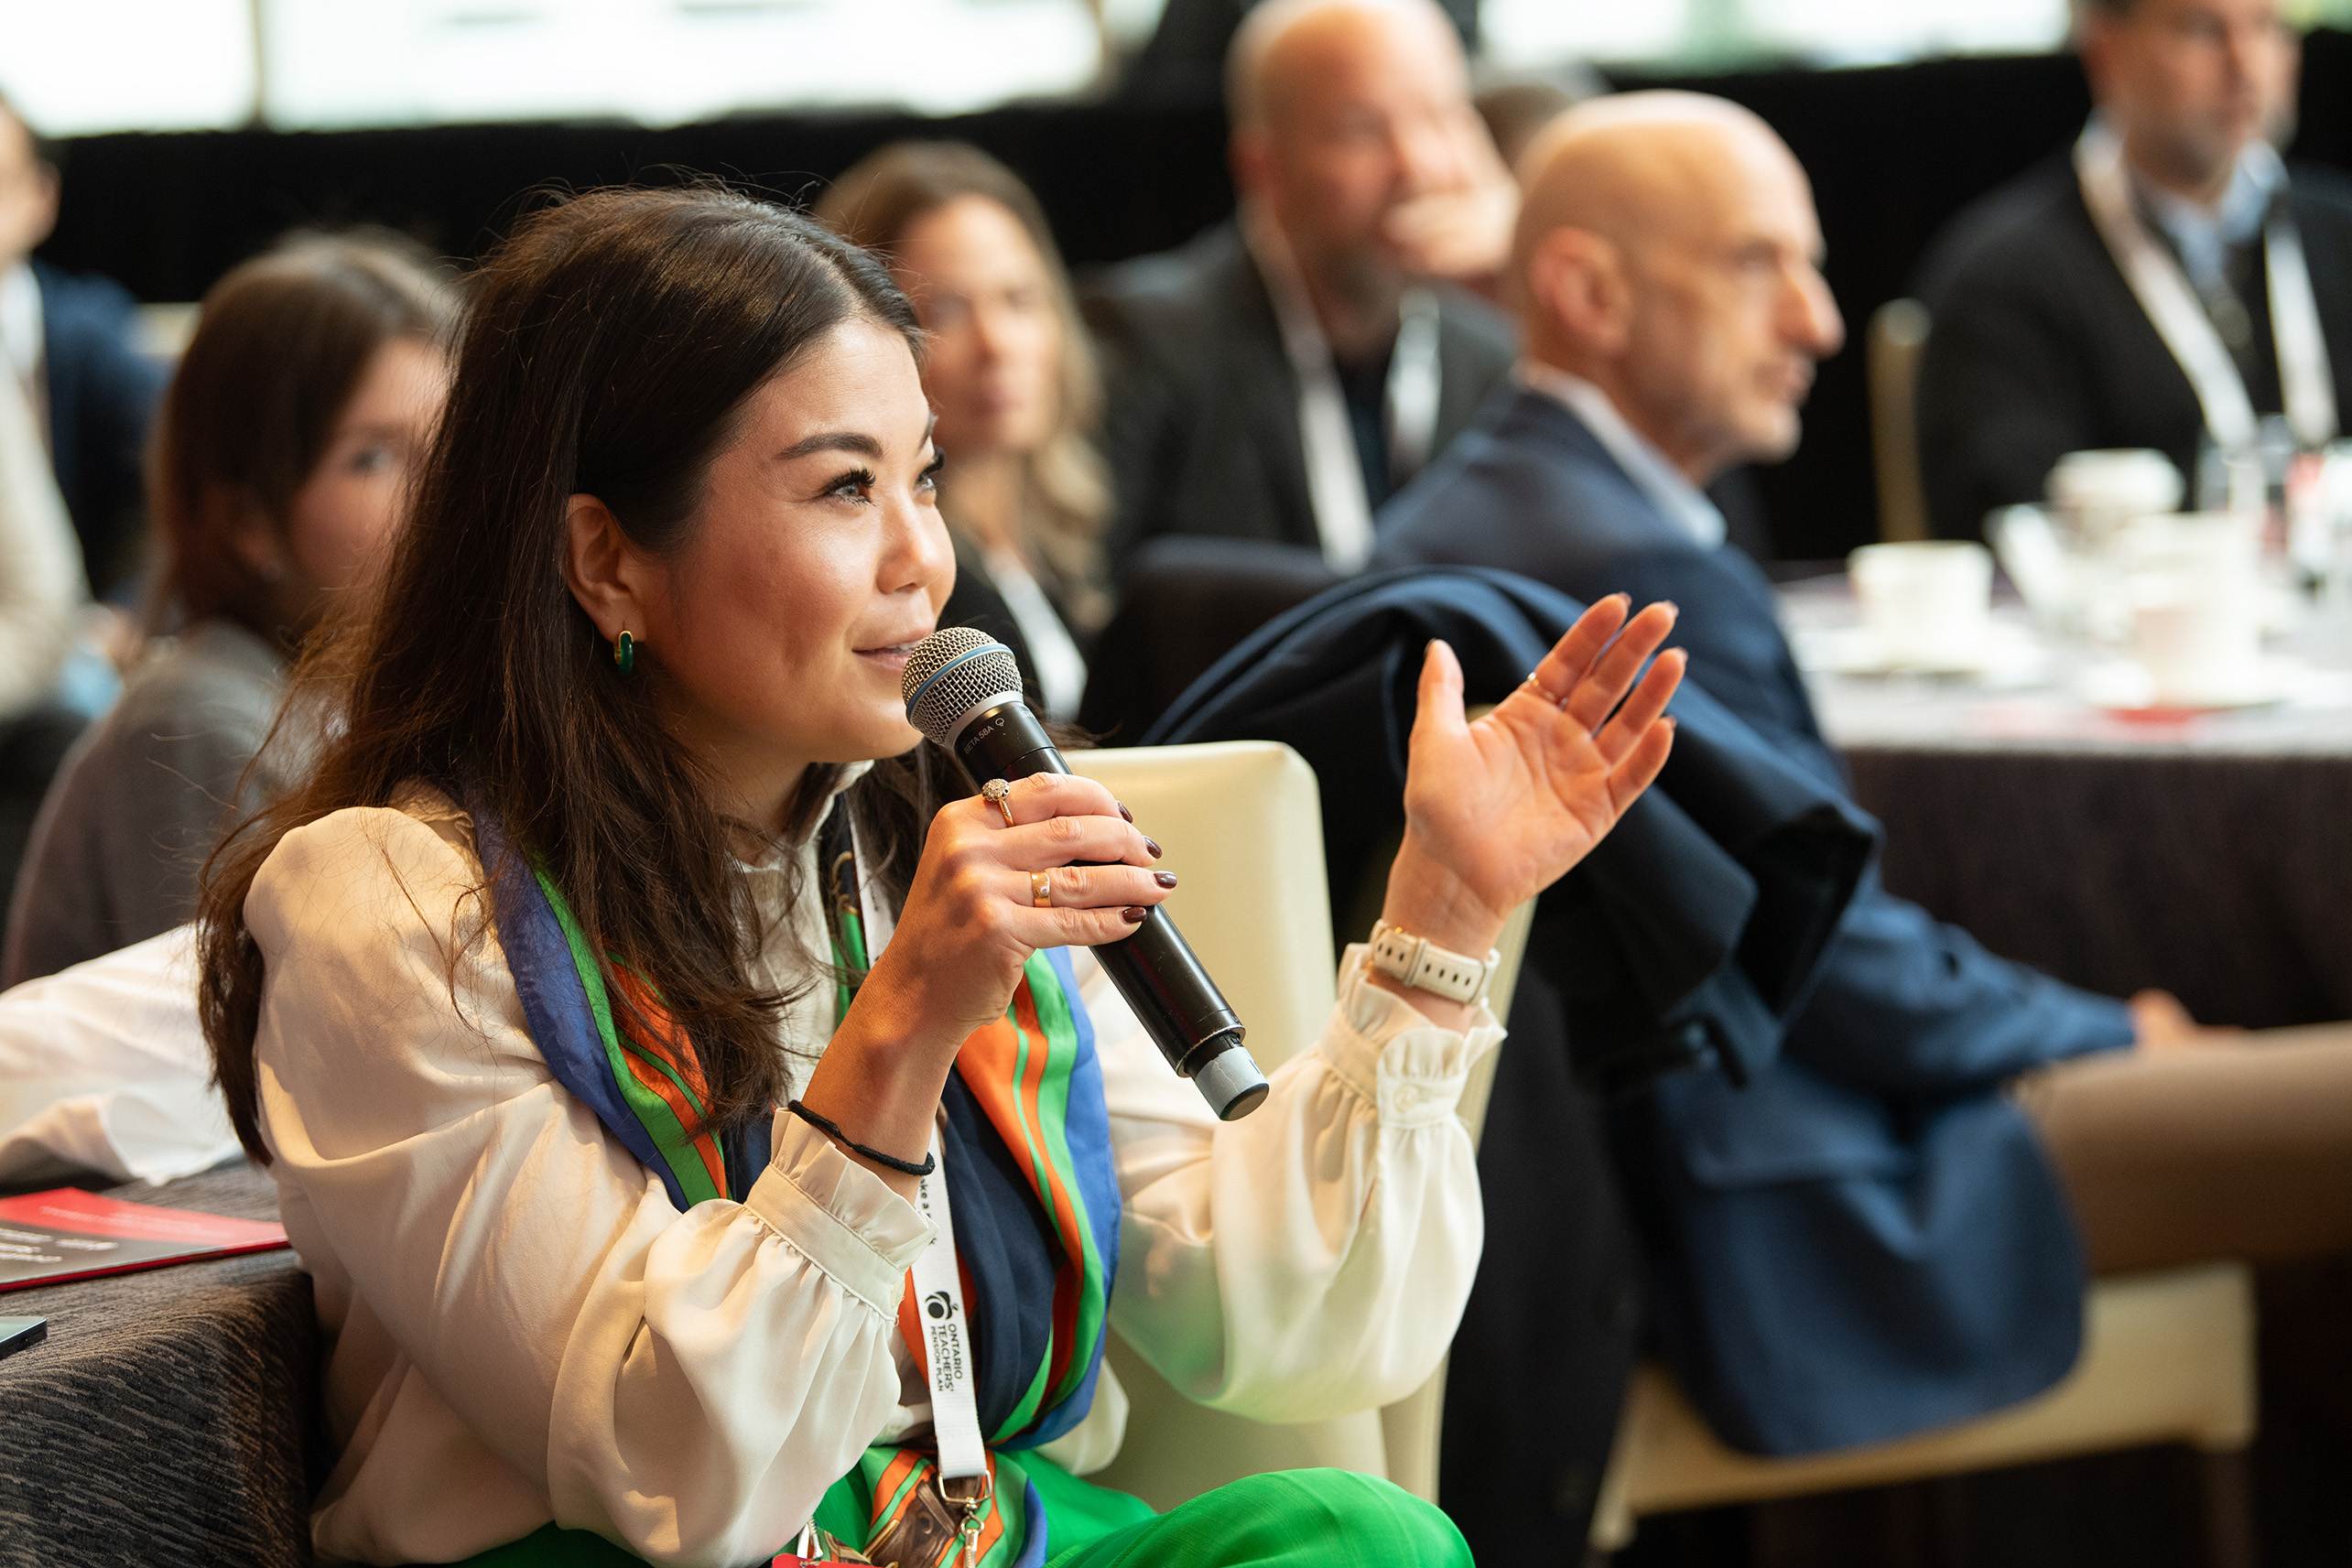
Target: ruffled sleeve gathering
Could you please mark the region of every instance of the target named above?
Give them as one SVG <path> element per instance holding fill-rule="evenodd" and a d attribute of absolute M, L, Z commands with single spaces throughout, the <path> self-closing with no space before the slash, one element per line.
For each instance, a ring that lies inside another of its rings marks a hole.
<path fill-rule="evenodd" d="M 1471 1067 L 1503 1034 L 1488 1011 L 1467 1033 L 1437 1026 L 1404 999 L 1368 982 L 1366 949 L 1351 946 L 1342 963 L 1339 997 L 1321 1039 L 1274 1071 L 1268 1100 L 1241 1121 L 1219 1124 L 1189 1085 L 1175 1078 L 1098 965 L 1081 961 L 1082 992 L 1096 1024 L 1124 1203 L 1122 1264 L 1111 1307 L 1114 1325 L 1175 1386 L 1199 1401 L 1260 1420 L 1300 1422 L 1362 1410 L 1404 1398 L 1433 1373 L 1458 1323 L 1481 1248 L 1483 1225 L 1473 1148 L 1455 1111 Z"/>

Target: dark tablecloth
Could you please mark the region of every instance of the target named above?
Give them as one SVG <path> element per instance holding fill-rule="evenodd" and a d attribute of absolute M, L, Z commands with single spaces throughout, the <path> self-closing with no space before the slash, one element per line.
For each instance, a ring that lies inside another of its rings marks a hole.
<path fill-rule="evenodd" d="M 2172 989 L 2202 1022 L 2270 1027 L 2352 1019 L 2352 731 L 2340 752 L 2206 750 L 2194 743 L 2126 751 L 1847 745 L 1858 800 L 1886 824 L 1885 878 L 1890 888 L 1964 927 L 1991 948 L 2080 986 L 2119 996 L 2147 986 Z"/>
<path fill-rule="evenodd" d="M 0 1563 L 14 1568 L 187 1564 L 292 1565 L 310 1563 L 307 1501 L 312 1483 L 319 1343 L 309 1280 L 285 1249 L 1 1294 L 0 1314 L 46 1317 L 47 1341 L 0 1361 Z M 276 1219 L 276 1187 L 265 1172 L 243 1165 L 154 1188 L 139 1184 L 110 1190 L 110 1196 L 243 1218 Z"/>
<path fill-rule="evenodd" d="M 2266 1028 L 2352 1020 L 2352 627 L 2315 620 L 2298 626 L 2278 649 L 2283 700 L 2207 714 L 2124 714 L 2088 701 L 2096 676 L 2114 669 L 2115 652 L 2036 639 L 2015 605 L 1995 610 L 2006 651 L 1983 679 L 1829 674 L 1859 614 L 1842 578 L 1822 577 L 1783 587 L 1780 603 L 1801 657 L 1816 665 L 1806 680 L 1826 736 L 1845 754 L 1858 801 L 1886 825 L 1883 869 L 1888 888 L 1966 929 L 1993 950 L 2085 988 L 2117 996 L 2151 986 L 2174 991 L 2201 1021 Z"/>

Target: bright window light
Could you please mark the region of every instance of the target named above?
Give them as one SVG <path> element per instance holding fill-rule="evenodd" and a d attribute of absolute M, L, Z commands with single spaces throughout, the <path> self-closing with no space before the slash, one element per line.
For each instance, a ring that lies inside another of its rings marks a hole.
<path fill-rule="evenodd" d="M 2069 26 L 2066 0 L 1910 0 L 1896 5 L 1882 0 L 1748 0 L 1742 14 L 1750 37 L 1761 47 L 1821 59 L 1852 63 L 1899 59 L 1931 54 L 2043 51 L 2058 46 Z"/>
<path fill-rule="evenodd" d="M 747 111 L 802 106 L 887 105 L 936 114 L 967 111 L 1020 96 L 1065 94 L 1089 85 L 1100 67 L 1100 37 L 1084 0 L 262 0 L 267 120 L 287 128 L 613 116 L 660 126 Z"/>
<path fill-rule="evenodd" d="M 1691 25 L 1687 0 L 1640 0 L 1605 5 L 1585 0 L 1484 0 L 1480 12 L 1480 41 L 1490 62 L 1508 68 L 1539 68 L 1570 60 L 1615 60 L 1653 58 L 1672 54 L 1684 42 Z"/>
<path fill-rule="evenodd" d="M 235 126 L 251 121 L 255 107 L 253 16 L 249 0 L 0 0 L 0 88 L 45 135 L 87 135 L 131 129 L 178 130 Z"/>
<path fill-rule="evenodd" d="M 1743 57 L 1788 56 L 1826 63 L 1877 62 L 1949 53 L 2043 51 L 2063 41 L 2068 16 L 2066 0 L 1624 0 L 1613 5 L 1577 0 L 1486 0 L 1481 12 L 1481 38 L 1491 59 L 1504 67 L 1534 69 L 1571 59 L 1705 64 L 1732 62 Z M 2352 4 L 2352 0 L 2309 0 L 2314 4 Z"/>

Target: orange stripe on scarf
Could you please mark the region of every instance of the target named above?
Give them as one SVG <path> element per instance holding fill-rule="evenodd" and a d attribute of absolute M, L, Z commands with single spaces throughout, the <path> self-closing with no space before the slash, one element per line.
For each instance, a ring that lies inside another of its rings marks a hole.
<path fill-rule="evenodd" d="M 651 989 L 632 972 L 616 965 L 613 969 L 614 982 L 649 1040 L 624 1033 L 623 1054 L 635 1081 L 662 1098 L 682 1127 L 694 1133 L 694 1150 L 721 1197 L 729 1192 L 723 1162 L 716 1139 L 699 1129 L 700 1112 L 669 1076 L 639 1055 L 639 1051 L 659 1055 L 682 1079 L 696 1100 L 709 1098 L 698 1057 L 688 1040 Z"/>

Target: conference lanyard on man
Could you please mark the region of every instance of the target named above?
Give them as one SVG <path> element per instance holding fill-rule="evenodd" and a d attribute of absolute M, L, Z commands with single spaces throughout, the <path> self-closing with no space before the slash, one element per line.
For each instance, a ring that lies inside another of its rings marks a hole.
<path fill-rule="evenodd" d="M 2175 258 L 2151 235 L 2133 202 L 2119 135 L 2095 115 L 2077 141 L 2073 157 L 2084 200 L 2099 233 L 2145 313 L 2192 384 L 2211 438 L 2227 453 L 2241 452 L 2256 445 L 2260 425 L 2238 368 Z M 2328 353 L 2299 236 L 2282 196 L 2274 200 L 2263 228 L 2268 295 L 2288 426 L 2300 446 L 2314 449 L 2335 438 L 2338 426 Z"/>
<path fill-rule="evenodd" d="M 1246 209 L 1241 221 L 1245 243 L 1266 285 L 1286 353 L 1300 387 L 1299 423 L 1310 500 L 1325 559 L 1336 570 L 1349 574 L 1361 569 L 1371 557 L 1373 524 L 1356 440 L 1329 344 L 1280 232 L 1263 215 Z M 1441 390 L 1437 298 L 1426 288 L 1408 288 L 1400 303 L 1399 326 L 1383 395 L 1393 477 L 1400 482 L 1420 470 L 1432 452 Z"/>

